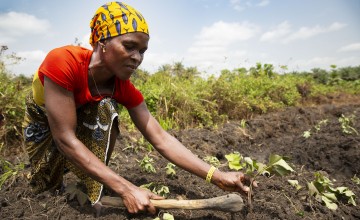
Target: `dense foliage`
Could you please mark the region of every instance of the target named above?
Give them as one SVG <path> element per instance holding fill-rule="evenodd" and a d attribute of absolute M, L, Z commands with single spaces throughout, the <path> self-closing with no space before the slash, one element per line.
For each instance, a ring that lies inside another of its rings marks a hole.
<path fill-rule="evenodd" d="M 142 70 L 137 71 L 132 78 L 133 83 L 142 91 L 149 109 L 165 129 L 177 129 L 204 126 L 215 126 L 229 120 L 238 120 L 247 119 L 256 114 L 260 114 L 286 107 L 297 105 L 304 101 L 315 97 L 339 93 L 345 93 L 358 96 L 360 92 L 360 66 L 354 67 L 339 68 L 333 67 L 331 71 L 320 69 L 314 69 L 310 72 L 296 72 L 277 74 L 271 64 L 258 64 L 250 69 L 240 68 L 232 70 L 223 70 L 219 77 L 211 76 L 207 78 L 201 77 L 201 73 L 194 67 L 184 67 L 181 62 L 170 65 L 163 65 L 154 75 Z M 5 122 L 0 131 L 0 151 L 11 144 L 21 140 L 22 132 L 21 126 L 24 114 L 24 98 L 30 90 L 31 78 L 11 75 L 5 67 L 4 61 L 3 48 L 0 54 L 0 96 L 0 112 L 5 118 Z M 134 128 L 126 111 L 123 107 L 120 112 L 122 124 L 129 128 Z"/>

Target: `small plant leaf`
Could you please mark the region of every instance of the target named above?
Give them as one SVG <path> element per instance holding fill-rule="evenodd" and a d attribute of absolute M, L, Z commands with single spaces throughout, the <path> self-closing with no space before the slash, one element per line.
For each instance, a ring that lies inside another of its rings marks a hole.
<path fill-rule="evenodd" d="M 286 161 L 281 156 L 277 155 L 270 155 L 269 164 L 269 170 L 271 173 L 273 172 L 278 175 L 283 176 L 295 171 L 286 163 Z"/>
<path fill-rule="evenodd" d="M 336 197 L 335 193 L 325 192 L 323 193 L 322 194 L 322 195 L 329 199 L 333 201 L 337 201 L 337 197 Z"/>
<path fill-rule="evenodd" d="M 174 216 L 168 213 L 164 213 L 163 216 L 163 220 L 174 220 Z"/>
<path fill-rule="evenodd" d="M 308 186 L 309 193 L 311 196 L 315 196 L 319 194 L 320 194 L 320 193 L 313 183 L 314 182 L 311 182 L 307 183 L 307 188 Z"/>
<path fill-rule="evenodd" d="M 229 168 L 235 170 L 239 170 L 243 168 L 244 166 L 239 162 L 242 160 L 242 156 L 238 153 L 230 153 L 232 154 L 225 155 L 225 158 L 228 160 L 228 164 Z"/>
<path fill-rule="evenodd" d="M 336 203 L 335 203 L 331 200 L 325 196 L 323 196 L 321 197 L 323 202 L 325 203 L 326 207 L 327 207 L 332 210 L 336 210 L 338 207 Z"/>
<path fill-rule="evenodd" d="M 251 159 L 250 157 L 244 157 L 244 160 L 246 164 L 247 169 L 246 173 L 251 173 L 249 174 L 253 173 L 256 169 L 256 161 Z"/>
<path fill-rule="evenodd" d="M 355 194 L 350 190 L 346 187 L 337 187 L 335 192 L 341 196 L 343 196 L 347 198 L 348 199 L 348 203 L 353 205 L 356 206 L 355 198 Z"/>
<path fill-rule="evenodd" d="M 268 171 L 267 170 L 268 167 L 266 167 L 268 166 L 262 163 L 258 162 L 256 164 L 257 167 L 256 167 L 258 171 L 260 174 L 268 177 L 270 176 L 270 172 Z"/>
<path fill-rule="evenodd" d="M 207 156 L 204 158 L 204 162 L 205 161 L 216 167 L 219 167 L 220 166 L 220 162 L 218 158 L 213 156 Z"/>
<path fill-rule="evenodd" d="M 304 139 L 305 138 L 309 138 L 311 135 L 311 133 L 309 129 L 307 132 L 306 130 L 303 134 Z"/>
<path fill-rule="evenodd" d="M 176 167 L 176 165 L 171 163 L 168 163 L 166 167 L 165 166 L 167 176 L 174 177 L 176 174 L 176 172 L 174 168 Z"/>
<path fill-rule="evenodd" d="M 292 186 L 296 188 L 296 190 L 300 190 L 302 187 L 303 186 L 299 185 L 298 180 L 288 180 L 289 184 Z"/>
<path fill-rule="evenodd" d="M 354 177 L 351 178 L 351 179 L 355 184 L 360 185 L 360 178 L 356 176 L 356 175 L 355 173 Z"/>

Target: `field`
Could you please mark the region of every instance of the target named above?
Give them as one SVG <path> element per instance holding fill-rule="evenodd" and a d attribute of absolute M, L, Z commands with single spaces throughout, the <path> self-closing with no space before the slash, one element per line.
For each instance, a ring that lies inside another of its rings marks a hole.
<path fill-rule="evenodd" d="M 244 209 L 236 214 L 212 210 L 160 210 L 154 217 L 144 213 L 131 215 L 122 207 L 103 208 L 98 219 L 165 219 L 165 214 L 172 215 L 176 219 L 327 219 L 360 219 L 360 160 L 360 66 L 339 68 L 332 66 L 330 71 L 315 68 L 309 72 L 294 72 L 283 74 L 275 73 L 272 64 L 259 64 L 249 69 L 242 68 L 222 71 L 219 77 L 202 78 L 195 67 L 185 68 L 180 62 L 172 65 L 163 65 L 154 75 L 142 70 L 137 71 L 132 78 L 133 83 L 142 91 L 149 109 L 159 123 L 201 159 L 210 161 L 222 170 L 230 171 L 229 155 L 243 155 L 243 160 L 236 159 L 238 163 L 243 164 L 246 156 L 256 162 L 250 164 L 259 171 L 258 163 L 271 164 L 269 157 L 275 154 L 283 157 L 294 171 L 286 175 L 279 176 L 269 168 L 269 175 L 260 175 L 256 176 L 259 187 L 254 189 L 251 201 L 243 195 Z M 0 219 L 96 219 L 96 212 L 81 194 L 69 193 L 69 189 L 76 189 L 77 178 L 71 172 L 65 176 L 63 189 L 54 192 L 32 193 L 28 178 L 30 170 L 27 156 L 23 147 L 21 126 L 24 112 L 24 99 L 30 90 L 31 78 L 9 74 L 3 61 L 3 47 L 0 53 L 0 114 L 6 119 L 0 122 Z M 229 194 L 203 180 L 176 167 L 169 169 L 168 162 L 155 151 L 151 147 L 134 127 L 126 111 L 120 109 L 120 135 L 109 165 L 115 171 L 138 186 L 147 185 L 158 194 L 165 193 L 168 199 L 204 199 Z M 115 196 L 110 190 L 105 189 L 105 195 Z M 169 177 L 167 171 L 172 171 L 175 176 Z M 283 168 L 283 163 L 275 169 Z M 273 163 L 270 168 L 276 168 Z M 247 172 L 246 166 L 242 171 Z"/>
<path fill-rule="evenodd" d="M 360 96 L 340 96 L 334 97 L 329 97 L 325 100 L 319 100 L 319 104 L 303 105 L 296 107 L 288 107 L 281 110 L 254 116 L 247 120 L 245 126 L 239 121 L 229 121 L 222 126 L 175 130 L 168 131 L 175 136 L 186 146 L 201 158 L 208 156 L 215 156 L 221 161 L 221 170 L 229 170 L 225 155 L 237 151 L 260 162 L 266 163 L 270 154 L 276 154 L 288 157 L 287 163 L 296 171 L 292 174 L 282 177 L 273 175 L 269 177 L 261 176 L 257 178 L 259 185 L 254 191 L 252 212 L 248 207 L 247 198 L 243 197 L 246 207 L 240 212 L 234 214 L 210 210 L 160 210 L 159 217 L 165 212 L 172 214 L 175 219 L 292 219 L 360 219 L 360 207 L 348 204 L 346 200 L 339 200 L 337 210 L 331 210 L 311 196 L 306 186 L 308 182 L 314 181 L 314 172 L 319 172 L 330 179 L 334 187 L 343 186 L 347 187 L 356 195 L 355 200 L 356 204 L 360 204 L 360 185 L 354 181 L 354 174 L 360 175 L 360 136 L 354 132 L 347 134 L 340 125 L 339 118 L 343 116 L 352 119 L 351 127 L 360 133 Z M 140 170 L 139 161 L 149 152 L 140 145 L 141 135 L 134 130 L 130 131 L 122 128 L 110 166 L 120 174 L 137 185 L 141 185 L 152 182 L 166 186 L 171 190 L 167 198 L 196 199 L 208 198 L 228 194 L 223 191 L 199 178 L 175 167 L 176 174 L 174 178 L 167 177 L 164 167 L 168 164 L 159 154 L 153 151 L 149 156 L 154 159 L 153 165 L 157 172 L 149 174 Z M 28 185 L 27 175 L 30 168 L 25 167 L 18 175 L 5 183 L 0 192 L 0 219 L 95 219 L 95 210 L 87 203 L 81 207 L 78 201 L 61 192 L 45 192 L 34 196 Z M 97 219 L 153 219 L 157 217 L 144 214 L 131 215 L 121 208 L 105 208 Z M 26 161 L 26 155 L 20 152 L 7 155 L 6 159 L 15 165 L 21 161 Z M 297 180 L 302 187 L 299 191 L 288 183 L 288 179 Z M 72 185 L 76 180 L 72 174 L 67 174 L 65 184 Z M 311 135 L 306 138 L 303 133 L 310 130 Z M 107 190 L 107 194 L 112 194 Z"/>

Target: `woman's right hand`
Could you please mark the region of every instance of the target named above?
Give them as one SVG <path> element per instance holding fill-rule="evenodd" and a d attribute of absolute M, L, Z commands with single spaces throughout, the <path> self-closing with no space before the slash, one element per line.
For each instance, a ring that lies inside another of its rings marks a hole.
<path fill-rule="evenodd" d="M 159 200 L 164 199 L 164 197 L 162 197 L 153 193 L 148 190 L 140 188 L 135 186 L 132 190 L 128 191 L 122 195 L 121 196 L 126 207 L 129 213 L 136 213 L 144 211 L 152 214 L 156 214 L 156 209 L 152 203 L 151 203 L 150 199 Z"/>

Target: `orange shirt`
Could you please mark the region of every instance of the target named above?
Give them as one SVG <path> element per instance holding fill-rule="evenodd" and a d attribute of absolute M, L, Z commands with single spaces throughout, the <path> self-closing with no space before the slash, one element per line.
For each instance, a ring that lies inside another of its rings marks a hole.
<path fill-rule="evenodd" d="M 100 101 L 102 97 L 98 96 L 92 96 L 88 87 L 88 67 L 92 53 L 92 51 L 78 46 L 66 46 L 57 48 L 49 52 L 36 74 L 35 73 L 32 86 L 35 102 L 39 105 L 44 105 L 44 91 L 43 87 L 44 83 L 44 75 L 60 86 L 74 93 L 75 102 L 77 106 L 83 105 L 90 102 L 96 101 Z M 116 77 L 115 90 L 113 97 L 117 102 L 129 109 L 140 104 L 144 99 L 140 91 L 128 80 L 121 80 Z"/>

